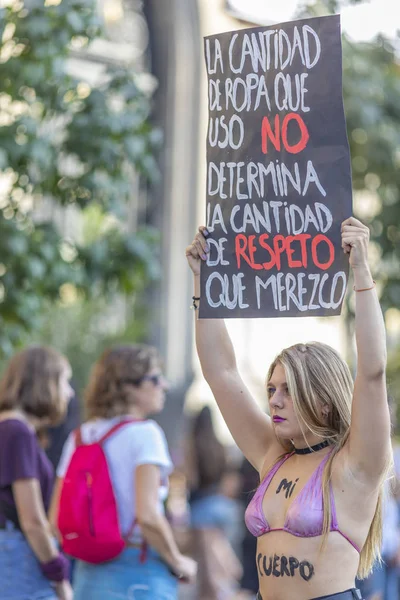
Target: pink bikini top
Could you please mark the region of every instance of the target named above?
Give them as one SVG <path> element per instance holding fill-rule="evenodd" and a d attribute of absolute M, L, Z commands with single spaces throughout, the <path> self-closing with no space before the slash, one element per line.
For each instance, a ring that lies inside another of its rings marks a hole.
<path fill-rule="evenodd" d="M 272 529 L 267 522 L 262 509 L 262 502 L 267 489 L 273 477 L 281 466 L 293 453 L 284 456 L 268 473 L 260 485 L 248 506 L 245 515 L 246 526 L 255 537 L 274 531 L 284 531 L 298 537 L 315 537 L 322 534 L 323 524 L 322 473 L 330 452 L 325 456 L 304 487 L 291 504 L 287 512 L 283 528 Z M 330 531 L 335 531 L 339 533 L 360 553 L 358 546 L 341 531 L 338 525 L 332 485 L 330 483 L 331 514 L 332 512 Z"/>

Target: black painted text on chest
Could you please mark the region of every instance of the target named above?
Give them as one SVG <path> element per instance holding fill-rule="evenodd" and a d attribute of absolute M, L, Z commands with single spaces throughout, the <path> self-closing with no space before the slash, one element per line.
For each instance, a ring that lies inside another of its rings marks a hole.
<path fill-rule="evenodd" d="M 314 566 L 309 561 L 305 560 L 300 561 L 296 558 L 292 556 L 288 557 L 284 555 L 278 556 L 277 554 L 268 557 L 260 553 L 257 555 L 257 565 L 259 573 L 261 577 L 265 576 L 284 577 L 282 576 L 294 577 L 298 572 L 304 581 L 309 581 L 314 574 Z"/>
<path fill-rule="evenodd" d="M 275 494 L 279 494 L 282 489 L 283 489 L 285 493 L 285 497 L 287 498 L 291 497 L 292 494 L 294 490 L 295 486 L 299 479 L 300 478 L 296 478 L 294 482 L 294 484 L 291 479 L 291 481 L 288 481 L 285 477 L 279 484 Z"/>

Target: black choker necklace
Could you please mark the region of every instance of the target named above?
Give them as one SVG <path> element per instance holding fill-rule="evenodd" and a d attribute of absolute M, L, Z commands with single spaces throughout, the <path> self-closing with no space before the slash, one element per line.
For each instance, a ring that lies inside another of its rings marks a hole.
<path fill-rule="evenodd" d="M 313 446 L 304 448 L 294 448 L 294 452 L 297 454 L 303 455 L 318 451 L 328 446 L 330 441 L 326 440 L 322 442 Z"/>

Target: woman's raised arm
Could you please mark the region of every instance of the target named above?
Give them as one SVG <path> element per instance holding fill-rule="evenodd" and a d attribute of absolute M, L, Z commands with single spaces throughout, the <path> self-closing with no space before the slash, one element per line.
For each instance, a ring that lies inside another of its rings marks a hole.
<path fill-rule="evenodd" d="M 265 414 L 251 395 L 238 372 L 234 349 L 225 325 L 224 321 L 220 319 L 198 319 L 196 313 L 196 343 L 203 374 L 212 391 L 227 425 L 235 441 L 246 457 L 258 471 L 261 471 L 265 456 L 272 443 L 279 445 L 274 435 L 270 418 Z M 186 256 L 194 276 L 194 298 L 200 298 L 200 268 L 201 260 L 205 261 L 209 250 L 205 234 L 207 234 L 205 227 L 200 227 L 192 243 L 186 250 Z"/>
<path fill-rule="evenodd" d="M 379 480 L 386 468 L 391 455 L 390 430 L 390 417 L 387 397 L 385 373 L 386 365 L 386 348 L 385 327 L 382 313 L 377 294 L 368 263 L 369 229 L 352 216 L 342 223 L 342 245 L 345 252 L 349 254 L 350 265 L 353 270 L 356 307 L 355 308 L 355 328 L 357 351 L 357 369 L 354 390 L 348 451 L 349 464 L 353 472 L 373 483 Z"/>

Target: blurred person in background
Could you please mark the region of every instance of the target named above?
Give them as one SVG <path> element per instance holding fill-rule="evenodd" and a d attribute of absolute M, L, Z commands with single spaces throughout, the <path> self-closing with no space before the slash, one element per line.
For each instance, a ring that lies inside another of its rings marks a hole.
<path fill-rule="evenodd" d="M 68 405 L 68 409 L 65 417 L 60 424 L 53 426 L 42 426 L 37 431 L 37 436 L 41 447 L 45 450 L 46 454 L 54 468 L 55 471 L 60 459 L 63 447 L 70 433 L 80 425 L 80 411 L 79 400 L 74 387 L 73 382 L 71 382 L 73 393 Z"/>
<path fill-rule="evenodd" d="M 398 582 L 400 551 L 400 530 L 399 515 L 396 501 L 393 494 L 390 481 L 385 483 L 385 490 L 383 502 L 382 523 L 382 546 L 381 550 L 382 562 L 377 562 L 372 572 L 367 579 L 359 582 L 359 586 L 366 600 L 399 600 L 398 586 Z"/>
<path fill-rule="evenodd" d="M 38 442 L 36 431 L 62 421 L 65 416 L 73 391 L 70 385 L 71 369 L 67 359 L 52 348 L 32 346 L 16 354 L 8 364 L 0 382 L 0 576 L 2 600 L 19 600 L 29 598 L 40 600 L 71 600 L 72 591 L 68 582 L 68 560 L 58 551 L 47 516 L 50 503 L 54 474 L 52 466 Z"/>
<path fill-rule="evenodd" d="M 400 513 L 398 505 L 398 498 L 400 489 L 399 448 L 395 439 L 393 439 L 394 471 L 391 478 L 385 482 L 382 518 L 382 547 L 381 551 L 382 561 L 376 563 L 372 572 L 368 578 L 360 582 L 360 588 L 367 600 L 399 600 L 399 593 L 400 537 Z M 396 404 L 393 397 L 388 393 L 388 399 L 392 428 L 395 432 L 397 426 Z"/>
<path fill-rule="evenodd" d="M 258 576 L 256 562 L 254 558 L 256 556 L 257 540 L 246 527 L 243 527 L 243 533 L 241 543 L 241 559 L 243 572 L 240 584 L 240 591 L 234 600 L 251 600 L 255 599 L 258 589 Z M 241 481 L 241 488 L 239 494 L 239 498 L 242 505 L 242 514 L 243 516 L 259 484 L 259 477 L 258 473 L 247 459 L 243 458 L 240 469 Z"/>
<path fill-rule="evenodd" d="M 187 444 L 187 459 L 186 472 L 189 491 L 190 521 L 192 532 L 192 548 L 199 565 L 198 578 L 198 600 L 217 600 L 230 599 L 241 575 L 240 563 L 229 541 L 232 522 L 237 521 L 237 504 L 235 500 L 226 496 L 222 491 L 224 476 L 229 472 L 225 447 L 218 439 L 214 430 L 210 408 L 205 406 L 194 416 Z"/>
<path fill-rule="evenodd" d="M 48 428 L 46 432 L 46 446 L 45 451 L 55 470 L 56 469 L 61 456 L 63 447 L 70 433 L 79 426 L 81 421 L 80 412 L 80 402 L 74 386 L 74 383 L 72 382 L 73 395 L 68 405 L 68 409 L 65 419 L 60 424 Z"/>
<path fill-rule="evenodd" d="M 125 549 L 111 561 L 94 564 L 81 560 L 77 561 L 74 576 L 74 600 L 108 600 L 112 598 L 137 598 L 144 600 L 177 600 L 178 580 L 193 582 L 196 572 L 196 563 L 180 553 L 164 513 L 164 504 L 168 491 L 168 477 L 173 468 L 164 433 L 156 422 L 146 418 L 163 410 L 167 383 L 161 371 L 161 362 L 156 348 L 142 345 L 125 345 L 106 350 L 94 366 L 85 397 L 86 422 L 67 438 L 57 471 L 57 482 L 51 510 L 52 520 L 56 527 L 58 522 L 59 502 L 64 480 L 75 451 L 77 438 L 83 446 L 105 440 L 102 445 L 108 465 L 117 507 L 120 529 L 126 541 Z"/>
<path fill-rule="evenodd" d="M 76 392 L 73 380 L 72 379 L 71 385 L 73 390 L 73 394 L 68 405 L 68 409 L 65 419 L 58 425 L 47 428 L 45 434 L 45 447 L 44 447 L 46 454 L 53 466 L 54 470 L 57 468 L 62 452 L 63 447 L 70 433 L 78 427 L 81 421 L 80 406 L 79 398 Z M 74 574 L 75 564 L 75 560 L 70 560 L 70 580 L 71 582 Z"/>

